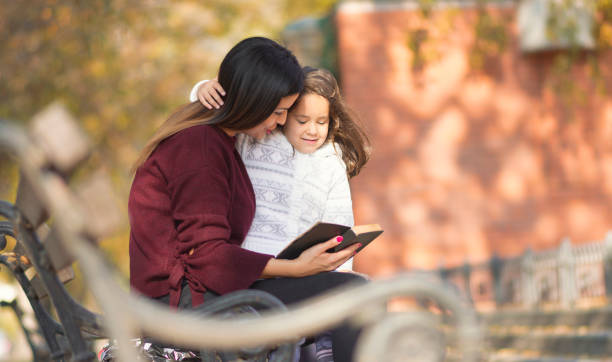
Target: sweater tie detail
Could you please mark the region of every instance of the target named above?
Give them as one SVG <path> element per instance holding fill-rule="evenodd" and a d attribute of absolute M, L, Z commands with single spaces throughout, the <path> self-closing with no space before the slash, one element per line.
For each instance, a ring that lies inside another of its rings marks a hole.
<path fill-rule="evenodd" d="M 185 268 L 186 270 L 185 261 L 185 255 L 179 255 L 175 260 L 174 265 L 172 266 L 168 280 L 170 289 L 169 293 L 170 295 L 170 306 L 176 307 L 178 306 L 181 294 L 182 285 L 181 281 L 185 275 Z"/>
<path fill-rule="evenodd" d="M 194 254 L 195 249 L 193 248 L 189 250 L 188 255 L 182 254 L 177 255 L 168 279 L 170 287 L 170 298 L 169 302 L 171 306 L 177 307 L 179 305 L 182 293 L 183 284 L 183 279 L 185 279 L 191 290 L 192 307 L 196 307 L 204 302 L 204 293 L 197 291 L 197 289 L 206 289 L 200 282 L 195 281 L 187 275 L 187 258 Z"/>

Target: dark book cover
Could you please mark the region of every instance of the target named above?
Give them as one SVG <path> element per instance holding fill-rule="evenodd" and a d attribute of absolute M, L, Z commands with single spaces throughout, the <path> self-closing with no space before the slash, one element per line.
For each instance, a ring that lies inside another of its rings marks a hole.
<path fill-rule="evenodd" d="M 305 250 L 321 242 L 325 242 L 334 237 L 339 235 L 343 236 L 343 240 L 339 245 L 327 251 L 335 252 L 343 249 L 355 243 L 362 243 L 362 245 L 357 251 L 361 250 L 368 244 L 382 233 L 383 231 L 378 224 L 362 225 L 352 227 L 330 223 L 318 222 L 288 245 L 285 249 L 278 254 L 277 259 L 296 259 Z"/>

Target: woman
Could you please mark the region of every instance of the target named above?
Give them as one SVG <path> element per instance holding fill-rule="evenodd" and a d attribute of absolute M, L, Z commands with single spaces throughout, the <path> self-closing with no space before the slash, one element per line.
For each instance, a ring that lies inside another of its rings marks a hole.
<path fill-rule="evenodd" d="M 355 245 L 337 253 L 326 253 L 337 242 L 336 237 L 307 250 L 296 260 L 277 260 L 273 256 L 240 248 L 241 244 L 252 222 L 255 208 L 255 199 L 252 186 L 240 157 L 234 147 L 236 134 L 243 133 L 259 140 L 285 122 L 288 109 L 292 106 L 303 86 L 303 75 L 299 63 L 287 49 L 266 38 L 248 38 L 237 44 L 224 58 L 218 73 L 219 82 L 226 91 L 225 106 L 218 110 L 208 110 L 198 101 L 180 108 L 164 123 L 145 147 L 135 166 L 136 174 L 131 188 L 128 208 L 131 226 L 130 243 L 130 281 L 132 288 L 149 297 L 161 300 L 175 307 L 194 307 L 215 296 L 246 288 L 257 288 L 271 293 L 287 304 L 295 303 L 351 281 L 359 282 L 364 280 L 354 274 L 330 272 L 350 258 L 359 246 Z M 340 327 L 331 334 L 338 353 L 336 361 L 350 360 L 356 336 L 348 327 Z"/>

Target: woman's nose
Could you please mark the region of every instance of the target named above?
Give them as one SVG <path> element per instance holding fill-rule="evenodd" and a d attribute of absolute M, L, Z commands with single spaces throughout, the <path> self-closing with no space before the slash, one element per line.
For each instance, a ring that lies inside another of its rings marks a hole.
<path fill-rule="evenodd" d="M 287 113 L 285 111 L 283 115 L 284 116 L 281 116 L 279 120 L 277 122 L 278 125 L 283 126 L 286 122 L 287 117 Z"/>

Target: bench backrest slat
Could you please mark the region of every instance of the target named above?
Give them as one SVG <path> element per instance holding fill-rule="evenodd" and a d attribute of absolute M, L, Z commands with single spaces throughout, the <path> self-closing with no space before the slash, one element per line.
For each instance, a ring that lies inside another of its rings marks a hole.
<path fill-rule="evenodd" d="M 20 175 L 17 192 L 17 195 L 15 205 L 22 215 L 30 224 L 33 228 L 37 228 L 39 226 L 49 218 L 49 214 L 41 202 L 36 196 L 31 186 L 27 180 L 23 175 Z"/>

